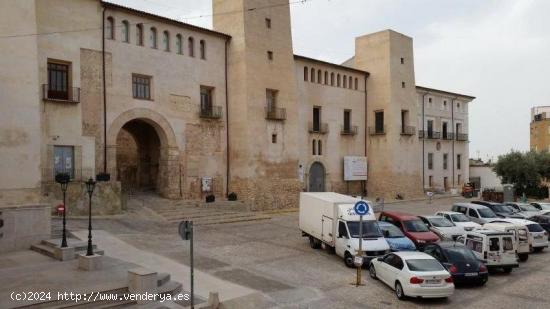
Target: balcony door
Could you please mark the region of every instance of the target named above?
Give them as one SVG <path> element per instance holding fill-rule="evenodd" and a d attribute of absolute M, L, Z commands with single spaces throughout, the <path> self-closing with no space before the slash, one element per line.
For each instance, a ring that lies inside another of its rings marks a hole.
<path fill-rule="evenodd" d="M 66 64 L 52 63 L 48 63 L 48 85 L 47 94 L 49 99 L 68 100 L 69 98 L 69 66 Z"/>

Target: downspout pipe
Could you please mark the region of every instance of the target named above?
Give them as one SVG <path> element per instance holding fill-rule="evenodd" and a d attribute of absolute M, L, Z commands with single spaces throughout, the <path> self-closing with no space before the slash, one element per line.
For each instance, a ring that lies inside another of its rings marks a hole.
<path fill-rule="evenodd" d="M 421 126 L 423 134 L 422 141 L 422 189 L 425 190 L 425 138 L 426 138 L 424 129 L 425 121 L 425 100 L 426 96 L 430 93 L 427 92 L 423 94 L 422 101 L 422 122 Z"/>
<path fill-rule="evenodd" d="M 367 148 L 367 143 L 368 129 L 367 122 L 368 112 L 367 108 L 368 104 L 367 81 L 369 76 L 368 72 L 365 76 L 364 81 L 364 106 L 365 110 L 364 119 L 364 135 L 365 133 L 364 142 L 364 156 L 367 157 L 367 161 L 368 163 Z M 367 194 L 367 186 L 366 182 L 368 181 L 368 177 L 367 180 L 363 182 L 363 193 L 365 197 Z M 368 170 L 367 173 L 368 175 Z"/>
<path fill-rule="evenodd" d="M 225 44 L 225 100 L 226 136 L 226 187 L 225 194 L 227 198 L 229 194 L 230 172 L 230 148 L 229 137 L 230 139 L 229 132 L 229 110 L 228 105 L 229 107 L 228 86 L 228 51 L 229 39 L 226 39 Z"/>
<path fill-rule="evenodd" d="M 103 5 L 102 16 L 102 76 L 103 98 L 103 148 L 103 172 L 96 175 L 96 181 L 110 181 L 110 176 L 107 172 L 107 114 L 106 105 L 107 101 L 106 86 L 106 74 L 105 51 L 105 20 L 106 6 Z"/>
<path fill-rule="evenodd" d="M 451 99 L 451 115 L 452 129 L 454 133 L 453 139 L 452 142 L 452 173 L 453 189 L 455 186 L 455 142 L 458 136 L 458 132 L 456 132 L 456 129 L 454 121 L 454 108 L 455 104 L 454 103 L 457 98 L 458 97 L 455 97 Z"/>

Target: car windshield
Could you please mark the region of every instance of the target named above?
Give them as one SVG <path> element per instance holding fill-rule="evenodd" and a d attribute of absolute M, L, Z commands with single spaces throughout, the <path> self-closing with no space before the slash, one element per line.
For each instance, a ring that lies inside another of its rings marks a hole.
<path fill-rule="evenodd" d="M 538 224 L 528 224 L 527 227 L 530 233 L 531 232 L 544 232 L 544 229 Z"/>
<path fill-rule="evenodd" d="M 451 217 L 454 222 L 468 222 L 470 221 L 468 217 L 463 214 L 452 214 Z"/>
<path fill-rule="evenodd" d="M 535 207 L 531 205 L 527 204 L 523 205 L 524 204 L 520 205 L 520 207 L 522 210 L 523 211 L 538 211 L 540 210 Z"/>
<path fill-rule="evenodd" d="M 451 248 L 446 248 L 445 250 L 450 261 L 455 262 L 466 262 L 474 260 L 478 260 L 477 259 L 471 250 L 467 248 L 461 247 L 449 247 Z"/>
<path fill-rule="evenodd" d="M 400 229 L 393 225 L 379 225 L 380 228 L 383 232 L 385 237 L 388 238 L 399 238 L 404 237 L 404 235 Z"/>
<path fill-rule="evenodd" d="M 434 225 L 436 227 L 451 227 L 455 226 L 454 224 L 445 218 L 441 217 L 442 218 L 430 218 L 429 220 L 433 226 Z"/>
<path fill-rule="evenodd" d="M 484 218 L 497 218 L 496 214 L 491 210 L 487 208 L 479 208 L 478 211 L 481 217 Z"/>
<path fill-rule="evenodd" d="M 406 230 L 410 232 L 428 232 L 429 230 L 425 224 L 420 220 L 410 220 L 408 221 L 404 221 L 403 223 Z"/>
<path fill-rule="evenodd" d="M 383 237 L 383 236 L 380 230 L 376 221 L 363 221 L 363 238 L 376 238 Z M 359 229 L 360 225 L 358 221 L 349 221 L 348 223 L 347 221 L 349 231 L 352 238 L 359 238 Z"/>
<path fill-rule="evenodd" d="M 510 206 L 500 205 L 493 205 L 492 208 L 493 211 L 496 212 L 508 213 L 512 213 L 514 212 L 513 208 L 509 207 Z"/>
<path fill-rule="evenodd" d="M 407 265 L 410 271 L 424 272 L 431 271 L 441 271 L 445 270 L 444 268 L 437 260 L 433 259 L 409 259 L 411 260 L 406 260 Z"/>

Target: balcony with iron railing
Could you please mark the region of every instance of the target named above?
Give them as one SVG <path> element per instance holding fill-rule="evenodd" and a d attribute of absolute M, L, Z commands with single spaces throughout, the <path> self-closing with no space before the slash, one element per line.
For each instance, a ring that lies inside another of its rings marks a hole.
<path fill-rule="evenodd" d="M 354 125 L 342 125 L 341 131 L 341 135 L 356 135 L 358 130 L 358 127 Z"/>
<path fill-rule="evenodd" d="M 329 132 L 329 130 L 328 123 L 318 122 L 309 122 L 308 127 L 309 134 L 310 133 L 325 134 Z"/>
<path fill-rule="evenodd" d="M 80 88 L 76 87 L 55 87 L 52 85 L 47 84 L 43 84 L 42 87 L 43 100 L 48 101 L 62 102 L 73 103 L 80 103 Z"/>
<path fill-rule="evenodd" d="M 424 130 L 419 130 L 419 138 L 432 139 L 440 139 L 441 137 L 441 132 L 436 131 Z"/>
<path fill-rule="evenodd" d="M 461 133 L 457 133 L 456 138 L 457 141 L 468 141 L 468 134 Z"/>
<path fill-rule="evenodd" d="M 454 133 L 448 132 L 443 131 L 441 135 L 441 139 L 444 140 L 453 140 L 454 138 Z"/>
<path fill-rule="evenodd" d="M 386 127 L 384 126 L 375 126 L 373 127 L 369 127 L 368 129 L 369 135 L 385 135 L 386 133 Z"/>
<path fill-rule="evenodd" d="M 416 127 L 412 126 L 403 126 L 402 125 L 400 134 L 402 135 L 409 136 L 415 135 L 416 131 Z"/>
<path fill-rule="evenodd" d="M 201 107 L 200 110 L 200 115 L 199 113 L 200 118 L 209 119 L 220 119 L 222 116 L 222 107 L 220 106 L 208 106 L 206 107 Z"/>
<path fill-rule="evenodd" d="M 267 107 L 265 109 L 266 116 L 264 117 L 269 120 L 283 121 L 286 120 L 286 110 L 285 108 Z"/>

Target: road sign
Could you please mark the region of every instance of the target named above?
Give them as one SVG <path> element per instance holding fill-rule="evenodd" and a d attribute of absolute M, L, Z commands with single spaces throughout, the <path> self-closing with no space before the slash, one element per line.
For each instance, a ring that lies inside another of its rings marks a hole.
<path fill-rule="evenodd" d="M 355 256 L 354 259 L 354 263 L 356 267 L 361 267 L 363 263 L 363 257 L 361 256 Z"/>
<path fill-rule="evenodd" d="M 369 213 L 369 205 L 364 201 L 358 201 L 354 206 L 354 210 L 356 213 L 357 214 L 361 216 L 365 215 Z"/>
<path fill-rule="evenodd" d="M 178 231 L 180 236 L 183 240 L 190 240 L 191 238 L 192 229 L 193 229 L 192 221 L 181 221 L 179 225 Z"/>

